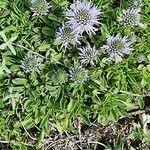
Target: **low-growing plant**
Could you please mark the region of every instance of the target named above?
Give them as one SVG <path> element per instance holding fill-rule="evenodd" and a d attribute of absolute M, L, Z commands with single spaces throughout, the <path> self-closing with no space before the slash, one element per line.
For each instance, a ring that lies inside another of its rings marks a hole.
<path fill-rule="evenodd" d="M 148 97 L 150 92 L 150 68 L 149 17 L 148 13 L 150 8 L 148 0 L 123 0 L 119 1 L 113 0 L 99 0 L 83 1 L 79 0 L 75 1 L 65 0 L 1 0 L 0 3 L 0 115 L 0 148 L 5 149 L 44 149 L 46 139 L 52 132 L 62 134 L 61 138 L 67 138 L 63 134 L 67 132 L 74 134 L 81 131 L 75 128 L 74 124 L 77 118 L 81 118 L 83 125 L 91 127 L 94 121 L 98 121 L 99 124 L 103 126 L 116 122 L 121 118 L 130 116 L 129 112 L 134 110 L 147 108 L 147 104 L 143 99 Z M 149 136 L 147 127 L 142 127 L 138 124 L 134 124 L 133 133 L 131 133 L 130 138 L 135 137 L 139 139 L 143 142 L 149 142 Z M 122 139 L 115 141 L 114 147 L 121 148 L 124 144 L 120 142 Z M 81 142 L 78 147 L 82 149 Z M 106 145 L 100 142 L 106 149 Z M 70 140 L 74 140 L 73 136 Z M 145 117 L 143 115 L 143 122 Z M 84 142 L 86 144 L 87 138 Z"/>

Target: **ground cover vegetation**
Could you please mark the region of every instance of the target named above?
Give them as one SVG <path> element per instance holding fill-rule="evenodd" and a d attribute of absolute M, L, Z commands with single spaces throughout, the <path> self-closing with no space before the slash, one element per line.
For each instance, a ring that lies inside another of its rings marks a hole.
<path fill-rule="evenodd" d="M 150 21 L 149 16 L 150 5 L 149 0 L 73 0 L 0 0 L 0 149 L 5 150 L 31 150 L 37 149 L 46 150 L 50 149 L 59 150 L 115 150 L 150 150 L 150 52 L 149 25 Z"/>

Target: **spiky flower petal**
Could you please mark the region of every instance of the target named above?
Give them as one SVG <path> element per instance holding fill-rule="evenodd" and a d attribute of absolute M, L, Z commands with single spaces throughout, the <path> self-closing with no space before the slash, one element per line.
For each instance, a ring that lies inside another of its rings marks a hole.
<path fill-rule="evenodd" d="M 76 83 L 85 83 L 83 82 L 87 81 L 88 77 L 88 69 L 87 71 L 84 67 L 83 69 L 81 66 L 79 67 L 72 68 L 69 70 L 70 74 L 70 79 L 74 81 Z"/>
<path fill-rule="evenodd" d="M 81 34 L 85 31 L 89 35 L 90 35 L 96 31 L 97 29 L 93 26 L 95 25 L 99 25 L 100 21 L 99 23 L 99 18 L 98 18 L 101 13 L 99 9 L 95 6 L 94 6 L 92 2 L 82 1 L 84 2 L 82 2 L 78 0 L 73 4 L 72 4 L 65 14 L 66 18 L 68 19 L 67 23 L 76 31 Z"/>
<path fill-rule="evenodd" d="M 91 64 L 89 65 L 94 66 L 95 64 L 95 60 L 98 55 L 98 51 L 96 50 L 95 46 L 93 47 L 92 48 L 88 42 L 87 46 L 80 48 L 79 49 L 79 56 L 80 60 L 83 65 L 86 65 Z"/>
<path fill-rule="evenodd" d="M 21 65 L 20 66 L 26 73 L 31 72 L 35 72 L 33 71 L 37 72 L 38 71 L 40 66 L 42 62 L 42 58 L 36 54 L 31 53 L 27 53 L 23 60 L 21 61 Z"/>
<path fill-rule="evenodd" d="M 132 27 L 139 26 L 140 22 L 140 13 L 141 9 L 139 8 L 135 8 L 137 7 L 133 8 L 135 7 L 131 8 L 129 8 L 125 10 L 123 10 L 123 12 L 122 16 L 118 17 L 118 21 L 121 23 Z"/>
<path fill-rule="evenodd" d="M 42 16 L 47 15 L 48 11 L 49 13 L 49 8 L 51 8 L 50 4 L 45 0 L 31 0 L 31 10 L 34 14 L 32 15 L 37 16 Z"/>
<path fill-rule="evenodd" d="M 59 85 L 57 84 L 62 84 L 68 81 L 68 74 L 65 70 L 61 69 L 59 69 L 55 71 L 52 78 L 54 84 Z"/>
<path fill-rule="evenodd" d="M 129 39 L 128 38 L 127 36 L 122 37 L 120 34 L 115 35 L 117 36 L 109 36 L 107 40 L 107 45 L 102 46 L 101 49 L 105 50 L 110 56 L 109 59 L 114 61 L 117 62 L 121 61 L 123 56 L 126 54 L 128 54 L 134 49 L 131 46 L 133 42 Z"/>
<path fill-rule="evenodd" d="M 75 46 L 76 44 L 80 44 L 79 39 L 80 37 L 78 33 L 77 32 L 73 32 L 73 29 L 67 25 L 63 23 L 61 29 L 60 27 L 58 32 L 56 32 L 56 40 L 60 41 L 62 45 L 62 47 L 67 48 L 70 44 Z"/>

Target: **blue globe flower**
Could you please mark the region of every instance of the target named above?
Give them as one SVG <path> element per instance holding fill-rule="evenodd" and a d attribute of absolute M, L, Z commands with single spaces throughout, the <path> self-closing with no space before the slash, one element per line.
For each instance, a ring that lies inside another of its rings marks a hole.
<path fill-rule="evenodd" d="M 92 48 L 88 42 L 87 46 L 80 48 L 79 49 L 79 56 L 80 60 L 83 65 L 86 65 L 91 64 L 89 65 L 94 66 L 95 64 L 96 57 L 97 57 L 99 53 L 98 50 L 96 50 L 95 46 L 93 47 Z"/>
<path fill-rule="evenodd" d="M 42 62 L 42 58 L 39 56 L 35 54 L 30 53 L 28 52 L 21 62 L 20 68 L 21 67 L 24 71 L 24 72 L 28 73 L 29 72 L 35 72 L 33 71 L 37 72 L 38 71 L 40 66 Z"/>
<path fill-rule="evenodd" d="M 49 8 L 51 8 L 50 4 L 45 0 L 31 0 L 31 8 L 30 8 L 33 13 L 34 13 L 33 16 L 42 16 L 47 15 L 48 11 L 49 13 Z"/>
<path fill-rule="evenodd" d="M 134 8 L 129 8 L 125 10 L 123 10 L 123 14 L 119 17 L 118 16 L 118 21 L 122 24 L 123 24 L 133 27 L 139 26 L 140 22 L 140 13 L 141 9 L 140 8 L 132 7 Z"/>
<path fill-rule="evenodd" d="M 81 66 L 73 68 L 72 68 L 69 70 L 70 74 L 70 79 L 76 83 L 85 83 L 83 82 L 87 81 L 88 77 L 88 70 L 86 70 L 86 69 L 81 67 Z"/>
<path fill-rule="evenodd" d="M 67 23 L 76 31 L 81 34 L 85 31 L 90 36 L 96 32 L 94 31 L 98 31 L 97 30 L 95 27 L 95 25 L 99 25 L 100 24 L 99 19 L 99 15 L 101 14 L 100 9 L 99 9 L 95 6 L 94 6 L 92 2 L 82 1 L 84 2 L 82 2 L 78 0 L 77 1 L 69 7 L 71 8 L 66 11 L 68 12 L 65 12 L 65 15 L 68 20 Z"/>
<path fill-rule="evenodd" d="M 130 53 L 133 49 L 132 46 L 131 48 L 133 42 L 126 36 L 123 37 L 119 34 L 115 35 L 117 36 L 109 36 L 107 39 L 107 45 L 102 46 L 101 49 L 108 53 L 109 55 L 109 59 L 114 61 L 117 62 L 121 61 L 123 56 Z"/>
<path fill-rule="evenodd" d="M 56 32 L 56 40 L 60 41 L 62 45 L 61 47 L 67 48 L 69 45 L 73 45 L 75 46 L 76 44 L 80 44 L 79 39 L 80 37 L 78 33 L 74 31 L 73 30 L 71 27 L 63 23 L 62 26 L 63 27 L 60 27 L 58 32 Z"/>

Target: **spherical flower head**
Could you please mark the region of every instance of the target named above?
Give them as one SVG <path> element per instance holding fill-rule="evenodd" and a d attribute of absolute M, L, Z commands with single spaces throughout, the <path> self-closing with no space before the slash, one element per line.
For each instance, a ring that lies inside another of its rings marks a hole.
<path fill-rule="evenodd" d="M 42 62 L 42 58 L 39 56 L 35 54 L 29 53 L 27 53 L 23 60 L 21 62 L 21 66 L 20 66 L 24 71 L 24 72 L 28 73 L 29 72 L 37 72 L 38 71 L 40 66 Z"/>
<path fill-rule="evenodd" d="M 139 26 L 140 22 L 140 10 L 142 9 L 138 8 L 135 7 L 136 8 L 132 7 L 134 8 L 129 8 L 125 10 L 123 10 L 123 12 L 122 16 L 118 17 L 118 21 L 123 24 L 127 25 L 131 27 L 134 27 Z"/>
<path fill-rule="evenodd" d="M 63 23 L 61 29 L 60 27 L 58 32 L 56 32 L 56 40 L 60 41 L 62 45 L 61 48 L 63 47 L 66 48 L 70 45 L 74 45 L 75 46 L 76 44 L 80 44 L 79 39 L 80 37 L 78 33 L 77 32 L 73 32 L 73 29 L 69 26 Z"/>
<path fill-rule="evenodd" d="M 96 57 L 98 56 L 98 52 L 95 47 L 96 46 L 93 47 L 92 48 L 88 42 L 87 46 L 80 48 L 79 49 L 79 56 L 80 60 L 83 65 L 87 65 L 90 64 L 88 65 L 94 66 L 95 64 Z"/>
<path fill-rule="evenodd" d="M 47 15 L 48 11 L 49 13 L 49 8 L 51 8 L 51 7 L 47 1 L 45 0 L 31 0 L 31 11 L 34 13 L 33 16 L 42 16 Z"/>
<path fill-rule="evenodd" d="M 84 68 L 82 68 L 81 66 L 79 67 L 72 68 L 69 70 L 70 74 L 70 79 L 74 81 L 76 83 L 85 83 L 83 82 L 87 81 L 88 77 L 88 71 Z"/>
<path fill-rule="evenodd" d="M 59 69 L 55 71 L 52 78 L 53 78 L 54 84 L 56 84 L 57 85 L 66 83 L 68 80 L 68 74 L 65 70 L 61 69 Z"/>
<path fill-rule="evenodd" d="M 102 46 L 101 49 L 105 51 L 110 55 L 109 59 L 114 61 L 117 62 L 121 61 L 123 56 L 130 53 L 133 49 L 132 50 L 131 46 L 133 42 L 130 39 L 129 40 L 127 36 L 123 37 L 122 38 L 120 34 L 115 35 L 117 36 L 109 36 L 107 40 L 107 45 Z"/>
<path fill-rule="evenodd" d="M 91 36 L 93 34 L 94 34 L 97 29 L 93 26 L 98 25 L 99 25 L 100 21 L 99 23 L 99 16 L 101 13 L 99 9 L 90 2 L 84 1 L 82 2 L 78 0 L 73 4 L 72 4 L 65 14 L 66 18 L 68 19 L 67 23 L 76 31 L 81 34 L 85 31 L 86 33 L 87 31 L 87 34 Z"/>

